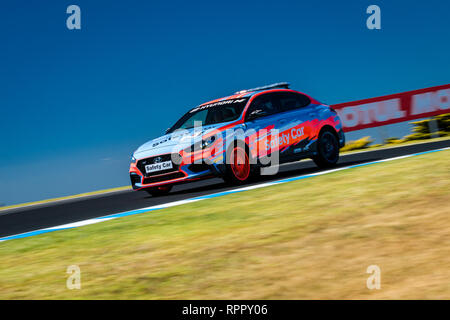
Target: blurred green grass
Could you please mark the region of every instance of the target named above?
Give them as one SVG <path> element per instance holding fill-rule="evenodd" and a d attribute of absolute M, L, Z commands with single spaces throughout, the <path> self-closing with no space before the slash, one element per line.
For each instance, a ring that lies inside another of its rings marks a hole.
<path fill-rule="evenodd" d="M 407 299 L 448 298 L 450 294 L 450 223 L 448 218 L 450 194 L 450 150 L 332 173 L 312 178 L 235 194 L 83 227 L 0 243 L 0 299 L 310 299 L 343 299 L 392 298 Z M 366 289 L 366 268 L 373 264 L 379 265 L 382 273 L 382 289 L 373 291 Z M 81 268 L 82 290 L 67 290 L 66 285 L 66 267 L 76 264 Z"/>

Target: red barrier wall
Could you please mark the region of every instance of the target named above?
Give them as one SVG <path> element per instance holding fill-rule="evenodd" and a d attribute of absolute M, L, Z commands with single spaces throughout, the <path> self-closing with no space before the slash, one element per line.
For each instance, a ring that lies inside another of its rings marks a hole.
<path fill-rule="evenodd" d="M 338 113 L 343 122 L 344 130 L 346 132 L 358 130 L 406 121 L 427 117 L 450 112 L 450 84 L 437 86 L 395 94 L 355 101 L 331 105 Z"/>

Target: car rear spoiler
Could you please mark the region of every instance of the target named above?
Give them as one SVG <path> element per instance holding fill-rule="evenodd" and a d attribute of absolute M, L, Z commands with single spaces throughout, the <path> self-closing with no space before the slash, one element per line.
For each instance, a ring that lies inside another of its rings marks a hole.
<path fill-rule="evenodd" d="M 250 89 L 240 90 L 242 91 L 235 92 L 235 94 L 240 94 L 250 92 L 266 90 L 268 89 L 281 88 L 289 89 L 289 86 L 290 84 L 286 82 L 279 82 L 281 83 L 276 83 L 264 86 L 254 88 Z"/>

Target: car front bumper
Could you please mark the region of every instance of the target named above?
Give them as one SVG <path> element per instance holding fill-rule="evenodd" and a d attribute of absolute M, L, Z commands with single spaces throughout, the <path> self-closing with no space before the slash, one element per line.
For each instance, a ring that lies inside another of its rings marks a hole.
<path fill-rule="evenodd" d="M 152 174 L 150 175 L 146 173 L 142 166 L 140 166 L 138 162 L 146 159 L 142 159 L 134 163 L 130 163 L 130 172 L 129 170 L 131 185 L 134 190 L 138 190 L 151 187 L 154 187 L 171 184 L 176 184 L 194 181 L 211 177 L 217 176 L 218 173 L 214 166 L 203 164 L 190 164 L 175 166 L 173 170 L 159 174 Z"/>

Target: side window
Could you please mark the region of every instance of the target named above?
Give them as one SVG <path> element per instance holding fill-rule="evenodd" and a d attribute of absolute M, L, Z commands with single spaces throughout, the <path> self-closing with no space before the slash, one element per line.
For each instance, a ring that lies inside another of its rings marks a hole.
<path fill-rule="evenodd" d="M 262 95 L 264 96 L 257 97 L 252 103 L 249 107 L 246 113 L 246 121 L 274 114 L 280 111 L 276 102 L 273 95 Z"/>
<path fill-rule="evenodd" d="M 311 103 L 310 99 L 306 96 L 301 94 L 291 93 L 286 92 L 288 93 L 283 93 L 279 95 L 279 99 L 280 107 L 282 111 L 287 111 L 304 107 L 310 104 Z"/>

